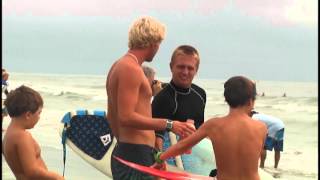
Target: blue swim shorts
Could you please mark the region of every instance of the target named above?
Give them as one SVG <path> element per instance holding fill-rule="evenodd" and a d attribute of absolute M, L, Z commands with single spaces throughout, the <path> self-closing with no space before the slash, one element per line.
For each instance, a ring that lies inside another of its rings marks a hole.
<path fill-rule="evenodd" d="M 283 142 L 284 132 L 284 128 L 281 129 L 276 133 L 275 138 L 274 138 L 267 136 L 266 140 L 265 141 L 264 149 L 271 151 L 272 151 L 273 148 L 276 151 L 283 151 Z"/>

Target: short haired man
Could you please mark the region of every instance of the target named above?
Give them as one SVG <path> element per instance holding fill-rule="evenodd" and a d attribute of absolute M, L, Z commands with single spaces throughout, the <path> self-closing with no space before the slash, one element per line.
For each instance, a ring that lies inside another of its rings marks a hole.
<path fill-rule="evenodd" d="M 175 49 L 172 55 L 170 65 L 172 76 L 170 83 L 161 90 L 160 93 L 155 96 L 152 102 L 152 113 L 153 117 L 161 118 L 174 119 L 181 122 L 185 122 L 189 119 L 193 120 L 195 128 L 197 129 L 203 124 L 204 120 L 204 113 L 206 101 L 206 94 L 205 90 L 200 87 L 192 82 L 197 72 L 199 67 L 200 59 L 198 51 L 193 47 L 189 45 L 181 45 Z M 167 131 L 156 131 L 157 140 L 156 141 L 156 147 L 161 150 L 169 148 L 169 137 Z M 170 164 L 174 165 L 174 159 L 170 158 L 167 162 Z M 190 158 L 190 156 L 184 156 L 184 158 Z"/>

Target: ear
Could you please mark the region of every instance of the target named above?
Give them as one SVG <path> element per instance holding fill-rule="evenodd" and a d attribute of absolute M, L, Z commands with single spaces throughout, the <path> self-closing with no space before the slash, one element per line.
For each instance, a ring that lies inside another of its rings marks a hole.
<path fill-rule="evenodd" d="M 29 111 L 24 114 L 24 115 L 26 119 L 29 119 L 31 117 L 32 113 Z"/>

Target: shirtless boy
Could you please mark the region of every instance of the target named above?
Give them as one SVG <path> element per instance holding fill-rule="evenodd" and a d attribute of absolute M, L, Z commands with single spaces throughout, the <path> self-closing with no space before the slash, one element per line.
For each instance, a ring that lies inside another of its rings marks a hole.
<path fill-rule="evenodd" d="M 229 79 L 224 85 L 224 93 L 225 99 L 229 106 L 229 113 L 223 117 L 213 118 L 206 121 L 197 131 L 187 138 L 179 142 L 175 145 L 169 148 L 166 152 L 157 154 L 156 162 L 161 162 L 170 157 L 181 154 L 196 144 L 204 138 L 208 137 L 212 142 L 214 152 L 218 171 L 217 176 L 217 180 L 259 180 L 258 167 L 258 163 L 264 144 L 264 140 L 267 133 L 267 128 L 261 121 L 253 121 L 250 116 L 250 113 L 253 108 L 256 94 L 255 85 L 252 81 L 242 76 L 236 76 Z"/>
<path fill-rule="evenodd" d="M 2 142 L 2 152 L 10 168 L 14 174 L 17 180 L 33 180 L 37 179 L 46 180 L 63 180 L 63 177 L 56 173 L 48 170 L 41 156 L 41 152 L 40 147 L 27 130 L 28 129 L 32 129 L 37 123 L 40 117 L 43 105 L 43 101 L 39 93 L 28 87 L 24 86 L 21 86 L 9 93 L 4 103 L 6 107 L 11 120 Z"/>

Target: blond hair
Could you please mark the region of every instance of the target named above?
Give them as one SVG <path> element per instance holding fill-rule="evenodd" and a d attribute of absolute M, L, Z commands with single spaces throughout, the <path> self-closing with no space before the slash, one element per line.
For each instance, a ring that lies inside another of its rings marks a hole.
<path fill-rule="evenodd" d="M 129 30 L 129 38 L 128 47 L 131 49 L 138 48 L 138 49 L 150 47 L 153 44 L 159 43 L 164 39 L 165 35 L 165 31 L 166 29 L 164 24 L 163 24 L 159 21 L 153 18 L 148 16 L 143 16 L 145 17 L 141 17 L 134 22 L 131 26 Z"/>

